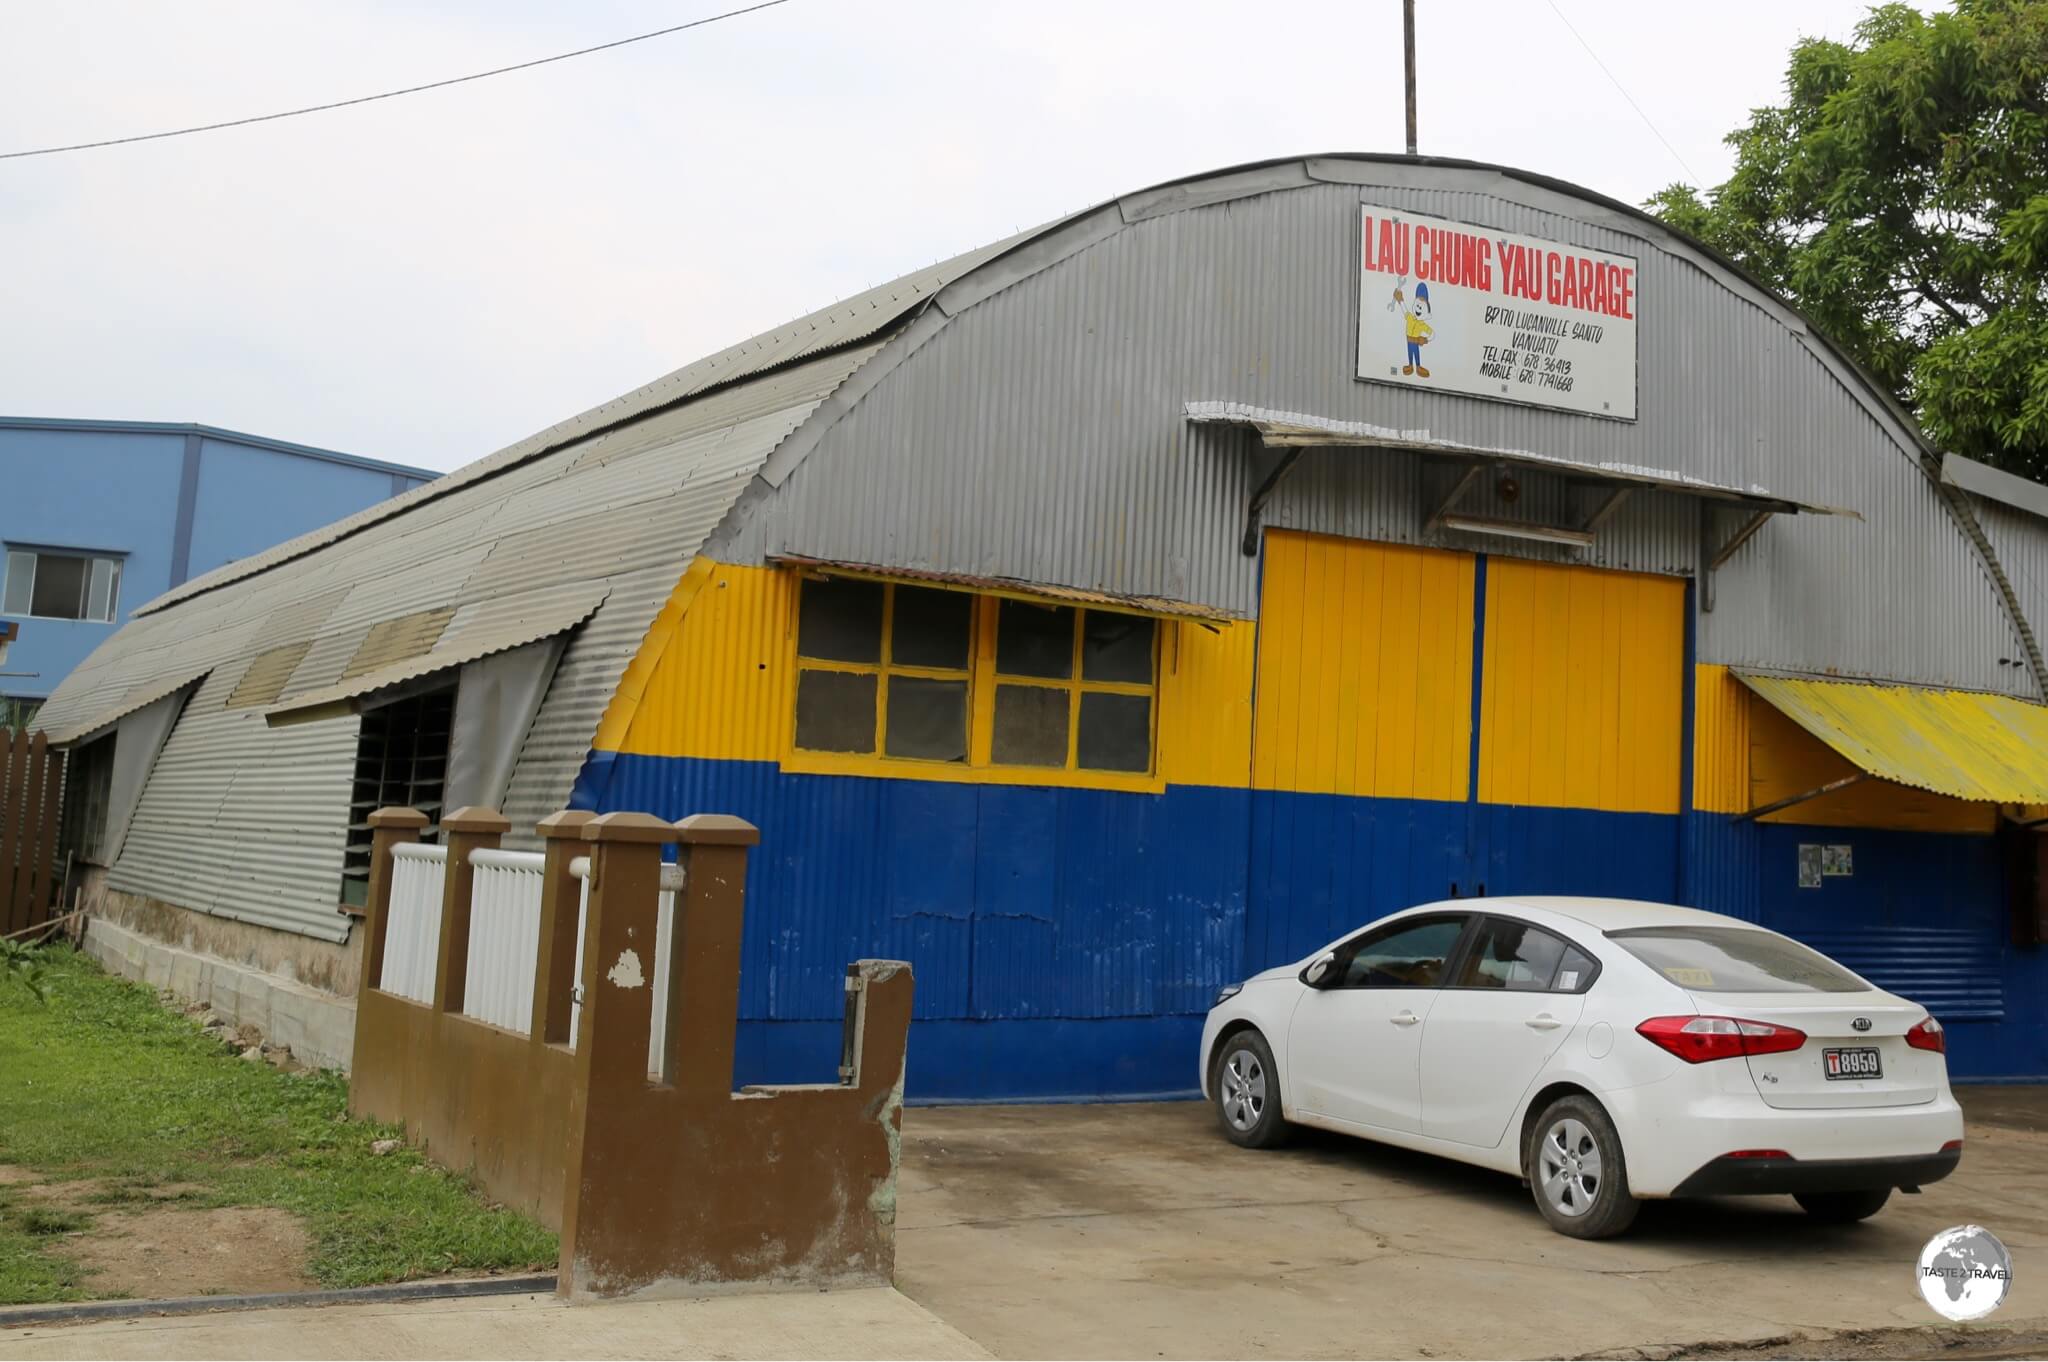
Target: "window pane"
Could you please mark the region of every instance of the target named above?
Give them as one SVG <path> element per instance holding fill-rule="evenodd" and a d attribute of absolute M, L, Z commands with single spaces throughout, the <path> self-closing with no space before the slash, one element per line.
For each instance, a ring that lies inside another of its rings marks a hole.
<path fill-rule="evenodd" d="M 1438 918 L 1412 925 L 1399 925 L 1368 938 L 1357 947 L 1346 966 L 1343 987 L 1436 987 L 1441 983 L 1446 959 L 1458 940 L 1466 923 L 1464 918 Z"/>
<path fill-rule="evenodd" d="M 1044 607 L 1017 601 L 1002 601 L 998 614 L 997 670 L 1002 674 L 1063 679 L 1071 677 L 1075 611 L 1070 607 Z"/>
<path fill-rule="evenodd" d="M 896 675 L 888 679 L 885 755 L 951 762 L 965 762 L 967 742 L 967 683 Z"/>
<path fill-rule="evenodd" d="M 88 559 L 66 555 L 39 554 L 37 560 L 30 614 L 51 618 L 76 619 L 83 617 Z"/>
<path fill-rule="evenodd" d="M 796 747 L 817 751 L 867 753 L 875 751 L 876 675 L 816 670 L 800 671 L 796 709 Z"/>
<path fill-rule="evenodd" d="M 1081 698 L 1076 766 L 1084 769 L 1143 773 L 1151 768 L 1150 696 L 1084 692 Z"/>
<path fill-rule="evenodd" d="M 895 590 L 891 643 L 892 663 L 904 665 L 965 670 L 968 665 L 973 597 L 963 592 L 899 586 Z"/>
<path fill-rule="evenodd" d="M 1084 615 L 1082 663 L 1084 680 L 1148 683 L 1153 679 L 1155 620 L 1134 616 L 1091 611 Z"/>
<path fill-rule="evenodd" d="M 1066 761 L 1070 694 L 1065 689 L 1003 684 L 997 688 L 993 721 L 992 759 L 996 764 L 1065 767 Z"/>
<path fill-rule="evenodd" d="M 1501 919 L 1490 919 L 1481 932 L 1458 980 L 1459 988 L 1495 988 L 1513 991 L 1543 991 L 1549 989 L 1567 944 L 1555 935 L 1522 923 Z"/>
<path fill-rule="evenodd" d="M 1589 985 L 1596 970 L 1595 962 L 1577 947 L 1568 947 L 1553 983 L 1553 990 L 1561 992 L 1579 992 Z"/>
<path fill-rule="evenodd" d="M 113 617 L 113 602 L 119 568 L 118 561 L 111 559 L 99 558 L 91 561 L 90 583 L 87 618 L 95 620 L 110 621 Z"/>
<path fill-rule="evenodd" d="M 847 579 L 805 580 L 801 586 L 798 649 L 801 656 L 858 663 L 878 663 L 880 659 L 884 587 L 878 583 Z"/>
<path fill-rule="evenodd" d="M 1865 991 L 1870 986 L 1828 958 L 1792 940 L 1762 929 L 1703 926 L 1635 929 L 1613 932 L 1608 936 L 1671 981 L 1691 991 L 1808 993 Z"/>
<path fill-rule="evenodd" d="M 7 555 L 4 601 L 0 601 L 0 609 L 11 615 L 25 615 L 31 613 L 32 589 L 36 558 L 33 553 L 22 551 L 10 551 Z"/>

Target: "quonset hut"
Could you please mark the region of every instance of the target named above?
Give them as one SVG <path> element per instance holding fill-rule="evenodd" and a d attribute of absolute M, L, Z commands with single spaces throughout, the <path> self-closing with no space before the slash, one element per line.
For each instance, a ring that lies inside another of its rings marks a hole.
<path fill-rule="evenodd" d="M 2048 802 L 2048 722 L 2036 625 L 2048 611 L 2048 491 L 1926 448 L 1909 419 L 1791 308 L 1712 253 L 1631 208 L 1541 175 L 1437 159 L 1344 155 L 1262 162 L 1143 190 L 910 276 L 717 354 L 385 504 L 170 590 L 90 657 L 44 711 L 99 812 L 96 950 L 134 969 L 173 952 L 195 988 L 313 1034 L 357 985 L 349 906 L 361 897 L 370 808 L 501 805 L 521 830 L 557 807 L 741 814 L 764 831 L 750 882 L 738 1078 L 828 1078 L 837 1053 L 843 961 L 865 953 L 913 960 L 919 984 L 909 1072 L 912 1099 L 1134 1096 L 1191 1090 L 1200 1017 L 1217 989 L 1407 903 L 1489 893 L 1600 893 L 1693 903 L 1785 929 L 1934 1009 L 1964 1077 L 2048 1077 L 2039 809 Z"/>

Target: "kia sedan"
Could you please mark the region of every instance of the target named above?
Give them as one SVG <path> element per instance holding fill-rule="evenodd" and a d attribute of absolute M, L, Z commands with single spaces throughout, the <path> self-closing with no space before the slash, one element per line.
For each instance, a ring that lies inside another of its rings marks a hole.
<path fill-rule="evenodd" d="M 1924 1008 L 1881 990 L 1834 961 L 1784 936 L 1718 913 L 1625 900 L 1530 897 L 1433 903 L 1384 917 L 1307 958 L 1222 989 L 1203 1030 L 1200 1079 L 1229 1140 L 1256 1149 L 1281 1143 L 1292 1124 L 1318 1126 L 1522 1176 L 1551 1227 L 1572 1237 L 1601 1238 L 1625 1231 L 1643 1198 L 1788 1193 L 1814 1218 L 1839 1224 L 1875 1215 L 1896 1188 L 1910 1192 L 1948 1175 L 1960 1160 L 1964 1123 L 1948 1086 L 1943 1028 Z"/>

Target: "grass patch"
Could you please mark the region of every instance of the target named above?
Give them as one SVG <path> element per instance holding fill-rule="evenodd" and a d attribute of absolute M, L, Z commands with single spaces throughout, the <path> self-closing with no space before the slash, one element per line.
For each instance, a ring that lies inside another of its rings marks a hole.
<path fill-rule="evenodd" d="M 19 1212 L 14 1219 L 22 1233 L 32 1236 L 45 1236 L 69 1233 L 84 1229 L 89 1223 L 89 1217 L 78 1212 L 37 1207 Z"/>
<path fill-rule="evenodd" d="M 311 1273 L 325 1287 L 357 1286 L 464 1270 L 521 1269 L 554 1263 L 556 1237 L 529 1217 L 487 1203 L 470 1181 L 442 1170 L 408 1147 L 382 1157 L 370 1153 L 371 1141 L 399 1134 L 395 1128 L 347 1117 L 345 1079 L 329 1072 L 290 1074 L 247 1061 L 159 1003 L 152 989 L 110 977 L 68 947 L 41 950 L 43 1003 L 26 989 L 0 987 L 0 1163 L 26 1168 L 52 1181 L 94 1178 L 97 1188 L 79 1199 L 98 1206 L 160 1201 L 149 1189 L 176 1183 L 175 1202 L 183 1207 L 272 1206 L 302 1216 L 313 1239 Z M 91 1294 L 61 1249 L 62 1236 L 90 1223 L 87 1215 L 27 1206 L 17 1187 L 0 1204 L 0 1305 L 75 1299 Z M 29 1228 L 67 1215 L 81 1222 L 68 1228 Z"/>

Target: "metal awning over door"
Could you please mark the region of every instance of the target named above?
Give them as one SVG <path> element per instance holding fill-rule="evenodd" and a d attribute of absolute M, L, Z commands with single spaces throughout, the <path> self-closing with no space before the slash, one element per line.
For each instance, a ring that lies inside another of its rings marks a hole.
<path fill-rule="evenodd" d="M 1892 684 L 1782 676 L 1737 669 L 1737 674 L 1749 689 L 1851 763 L 1860 773 L 1959 799 L 2004 804 L 2048 804 L 2048 707 L 2001 695 Z"/>

